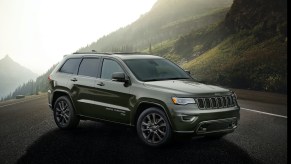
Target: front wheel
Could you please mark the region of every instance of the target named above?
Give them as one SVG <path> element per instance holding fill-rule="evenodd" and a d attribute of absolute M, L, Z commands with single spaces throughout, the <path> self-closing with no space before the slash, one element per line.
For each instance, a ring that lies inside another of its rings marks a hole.
<path fill-rule="evenodd" d="M 54 119 L 57 125 L 60 129 L 71 129 L 77 127 L 77 126 L 79 123 L 80 119 L 75 114 L 75 112 L 70 100 L 66 96 L 62 96 L 57 99 L 55 103 L 53 113 L 54 111 Z"/>
<path fill-rule="evenodd" d="M 152 107 L 147 109 L 141 113 L 138 119 L 136 129 L 137 127 L 137 132 L 140 139 L 146 144 L 150 146 L 156 147 L 159 146 L 164 145 L 170 141 L 172 134 L 171 127 L 167 118 L 164 112 L 157 108 Z"/>

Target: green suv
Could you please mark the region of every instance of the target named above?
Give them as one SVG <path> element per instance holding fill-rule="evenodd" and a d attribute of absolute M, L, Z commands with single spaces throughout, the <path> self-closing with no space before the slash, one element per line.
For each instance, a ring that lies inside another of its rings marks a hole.
<path fill-rule="evenodd" d="M 191 76 L 189 72 L 185 71 L 175 64 L 168 60 L 158 56 L 133 53 L 101 53 L 94 52 L 90 53 L 77 53 L 67 56 L 58 64 L 49 77 L 49 84 L 48 97 L 49 105 L 52 109 L 55 122 L 60 129 L 70 129 L 74 128 L 78 125 L 80 120 L 91 120 L 112 122 L 131 126 L 135 126 L 139 138 L 146 144 L 152 146 L 158 146 L 163 145 L 169 142 L 174 133 L 184 133 L 203 136 L 220 137 L 226 134 L 234 131 L 238 124 L 240 107 L 238 106 L 234 92 L 217 86 L 203 84 L 195 81 Z"/>

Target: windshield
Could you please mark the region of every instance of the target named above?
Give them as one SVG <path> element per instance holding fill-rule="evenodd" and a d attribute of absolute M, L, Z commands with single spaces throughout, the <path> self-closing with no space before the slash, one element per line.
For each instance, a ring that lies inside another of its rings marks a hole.
<path fill-rule="evenodd" d="M 158 81 L 162 80 L 183 79 L 191 79 L 190 75 L 187 73 L 182 69 L 175 64 L 165 59 L 127 59 L 129 60 L 125 60 L 125 62 L 129 68 L 131 70 L 138 80 L 143 81 Z"/>

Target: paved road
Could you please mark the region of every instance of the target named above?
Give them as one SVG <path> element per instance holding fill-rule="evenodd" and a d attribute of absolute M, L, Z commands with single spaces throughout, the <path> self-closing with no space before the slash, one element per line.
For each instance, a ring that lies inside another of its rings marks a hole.
<path fill-rule="evenodd" d="M 198 138 L 186 141 L 178 141 L 164 148 L 150 148 L 141 144 L 133 130 L 127 127 L 111 125 L 89 121 L 82 121 L 78 129 L 71 131 L 62 131 L 58 129 L 53 121 L 52 113 L 47 106 L 47 100 L 45 96 L 10 105 L 0 106 L 0 164 L 11 163 L 106 163 L 173 163 L 177 164 L 184 163 L 259 163 L 287 163 L 287 118 L 282 116 L 286 116 L 287 110 L 286 106 L 254 102 L 243 100 L 239 101 L 241 107 L 246 108 L 241 110 L 241 118 L 239 127 L 234 133 L 230 134 L 219 140 L 209 140 L 202 138 Z M 260 113 L 251 111 L 246 109 L 253 109 L 267 113 Z M 279 116 L 268 115 L 268 113 L 278 114 Z"/>

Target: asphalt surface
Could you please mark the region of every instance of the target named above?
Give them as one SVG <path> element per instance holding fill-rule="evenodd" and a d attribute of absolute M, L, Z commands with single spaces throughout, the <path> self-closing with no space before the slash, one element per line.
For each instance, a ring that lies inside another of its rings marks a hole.
<path fill-rule="evenodd" d="M 196 138 L 185 140 L 177 140 L 166 147 L 162 148 L 151 148 L 143 145 L 139 140 L 135 132 L 130 127 L 112 125 L 88 121 L 81 121 L 77 129 L 70 131 L 62 131 L 58 129 L 53 120 L 52 111 L 48 108 L 46 95 L 36 98 L 24 101 L 20 101 L 14 104 L 0 104 L 0 164 L 13 163 L 173 163 L 177 164 L 184 163 L 249 163 L 273 163 L 279 164 L 287 163 L 287 118 L 285 117 L 287 113 L 287 106 L 262 103 L 240 100 L 239 103 L 242 108 L 261 111 L 266 113 L 260 113 L 242 109 L 239 126 L 234 133 L 229 134 L 221 139 L 217 140 L 211 140 L 203 138 Z M 280 115 L 279 117 L 267 114 L 269 113 Z"/>

